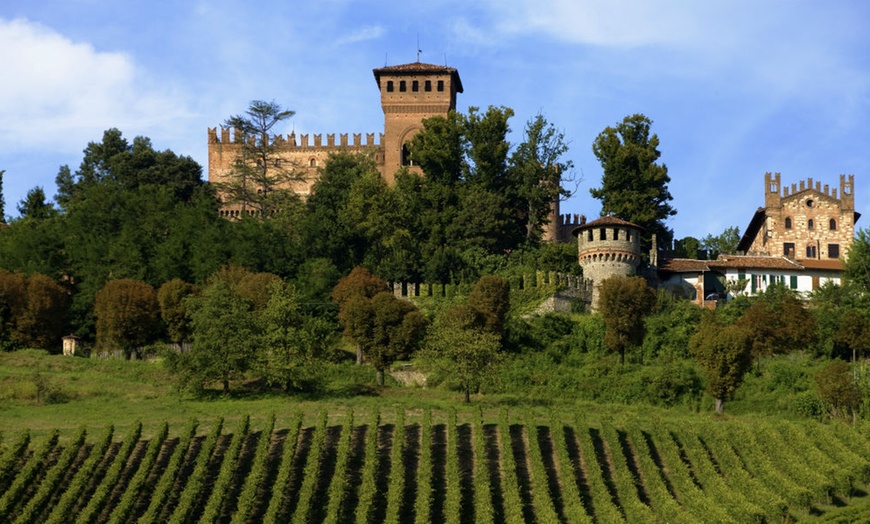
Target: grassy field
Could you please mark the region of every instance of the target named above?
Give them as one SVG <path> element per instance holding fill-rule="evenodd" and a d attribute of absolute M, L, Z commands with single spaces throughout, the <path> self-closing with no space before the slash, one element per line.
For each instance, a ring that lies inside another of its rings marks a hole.
<path fill-rule="evenodd" d="M 196 399 L 175 390 L 160 363 L 79 359 L 28 351 L 0 355 L 0 522 L 18 522 L 414 522 L 865 522 L 870 521 L 870 439 L 866 427 L 757 417 L 683 413 L 652 408 L 485 395 L 464 406 L 458 393 L 435 389 L 393 387 L 374 389 L 371 369 L 340 365 L 333 372 L 342 378 L 319 395 L 291 396 L 247 393 L 241 383 L 235 396 Z"/>

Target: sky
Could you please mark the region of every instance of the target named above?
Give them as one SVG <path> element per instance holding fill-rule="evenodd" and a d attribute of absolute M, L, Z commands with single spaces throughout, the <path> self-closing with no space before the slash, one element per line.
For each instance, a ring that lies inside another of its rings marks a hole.
<path fill-rule="evenodd" d="M 118 128 L 130 142 L 135 136 L 149 136 L 155 148 L 190 156 L 207 170 L 207 129 L 246 109 L 251 100 L 273 100 L 297 113 L 279 133 L 313 134 L 382 132 L 383 116 L 372 68 L 421 60 L 458 69 L 464 88 L 456 108 L 465 113 L 469 107 L 505 106 L 513 109 L 511 142 L 519 143 L 526 123 L 540 113 L 563 134 L 574 169 L 568 188 L 574 193 L 561 210 L 597 219 L 602 207 L 588 192 L 601 184 L 602 169 L 591 148 L 597 134 L 637 112 L 649 117 L 671 180 L 669 188 L 677 214 L 666 222 L 677 238 L 717 235 L 732 225 L 744 232 L 755 210 L 763 204 L 764 172 L 781 172 L 784 187 L 810 178 L 838 188 L 840 174 L 855 174 L 856 211 L 870 212 L 870 1 L 785 0 L 450 0 L 361 2 L 349 0 L 257 1 L 4 0 L 0 5 L 0 162 L 7 215 L 17 215 L 16 205 L 37 185 L 53 196 L 58 168 L 64 164 L 76 171 L 88 142 L 99 142 L 105 129 Z"/>

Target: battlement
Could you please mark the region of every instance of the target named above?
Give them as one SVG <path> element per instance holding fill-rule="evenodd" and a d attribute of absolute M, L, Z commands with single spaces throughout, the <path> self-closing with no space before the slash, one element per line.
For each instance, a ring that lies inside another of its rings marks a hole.
<path fill-rule="evenodd" d="M 297 136 L 294 131 L 288 135 L 276 135 L 272 137 L 272 145 L 288 148 L 298 148 L 303 149 L 312 147 L 316 148 L 329 147 L 376 147 L 382 145 L 384 140 L 384 133 L 378 133 L 378 142 L 375 141 L 376 133 L 366 133 L 364 144 L 361 133 L 353 133 L 353 143 L 349 143 L 349 133 L 339 133 L 339 143 L 336 144 L 335 134 L 327 134 L 325 147 L 323 143 L 323 134 L 310 135 L 306 134 Z M 208 144 L 230 144 L 239 143 L 246 139 L 250 141 L 256 140 L 254 136 L 245 137 L 236 129 L 220 127 L 220 136 L 218 136 L 218 128 L 208 128 Z M 313 146 L 311 143 L 310 138 L 313 139 Z"/>
<path fill-rule="evenodd" d="M 558 215 L 556 221 L 558 227 L 574 227 L 583 225 L 586 223 L 586 219 L 585 215 L 574 213 L 576 214 L 562 214 Z"/>
<path fill-rule="evenodd" d="M 817 181 L 810 177 L 797 183 L 792 183 L 791 186 L 782 186 L 780 172 L 774 173 L 769 172 L 765 174 L 765 190 L 766 202 L 769 206 L 774 205 L 778 205 L 779 201 L 807 190 L 814 190 L 819 193 L 835 200 L 843 200 L 845 204 L 851 203 L 853 199 L 854 175 L 849 175 L 841 174 L 839 190 Z"/>

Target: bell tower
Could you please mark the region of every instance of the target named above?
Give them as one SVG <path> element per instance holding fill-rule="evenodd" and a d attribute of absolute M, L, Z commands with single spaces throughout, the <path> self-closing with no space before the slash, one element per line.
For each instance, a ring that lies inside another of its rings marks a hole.
<path fill-rule="evenodd" d="M 416 62 L 408 64 L 385 67 L 372 70 L 381 94 L 381 102 L 384 115 L 384 135 L 382 141 L 384 152 L 384 160 L 382 175 L 389 184 L 393 184 L 395 172 L 403 166 L 413 166 L 413 161 L 409 156 L 405 145 L 422 127 L 422 121 L 433 116 L 445 116 L 456 107 L 456 94 L 464 92 L 457 69 L 453 68 Z"/>

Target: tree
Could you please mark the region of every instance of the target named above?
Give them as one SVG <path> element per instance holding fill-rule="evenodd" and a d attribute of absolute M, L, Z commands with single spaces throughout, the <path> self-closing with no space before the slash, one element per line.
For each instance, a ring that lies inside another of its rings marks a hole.
<path fill-rule="evenodd" d="M 858 286 L 865 291 L 870 291 L 870 230 L 866 229 L 860 229 L 855 232 L 855 237 L 845 259 L 844 266 L 844 279 Z"/>
<path fill-rule="evenodd" d="M 248 205 L 254 207 L 260 217 L 265 218 L 281 208 L 295 194 L 284 186 L 288 183 L 299 178 L 294 166 L 279 156 L 279 145 L 275 140 L 272 131 L 275 126 L 293 116 L 295 112 L 284 108 L 274 101 L 253 100 L 243 115 L 235 115 L 225 120 L 225 126 L 235 128 L 235 140 L 241 151 L 225 181 L 217 185 L 227 203 L 239 203 L 244 216 Z"/>
<path fill-rule="evenodd" d="M 624 365 L 626 349 L 638 346 L 643 342 L 645 332 L 645 317 L 652 312 L 656 302 L 655 293 L 643 277 L 634 277 L 614 276 L 606 279 L 602 282 L 599 298 L 598 311 L 605 323 L 605 344 L 613 351 L 620 355 L 620 363 Z"/>
<path fill-rule="evenodd" d="M 467 303 L 479 313 L 482 319 L 482 328 L 497 335 L 500 339 L 504 330 L 504 323 L 510 308 L 510 286 L 508 281 L 495 275 L 489 275 L 480 278 L 469 295 Z"/>
<path fill-rule="evenodd" d="M 0 170 L 0 224 L 6 224 L 5 211 L 5 200 L 3 192 L 3 177 L 5 173 L 5 170 Z"/>
<path fill-rule="evenodd" d="M 39 185 L 28 192 L 25 198 L 18 204 L 17 209 L 22 219 L 42 220 L 52 217 L 56 211 L 50 203 L 47 203 L 44 191 Z"/>
<path fill-rule="evenodd" d="M 48 276 L 37 273 L 27 276 L 26 283 L 25 308 L 16 320 L 15 338 L 22 346 L 43 349 L 57 354 L 61 348 L 61 339 L 63 335 L 65 316 L 69 301 L 68 291 Z"/>
<path fill-rule="evenodd" d="M 737 319 L 736 324 L 743 327 L 750 335 L 752 342 L 752 353 L 760 367 L 760 357 L 806 349 L 816 342 L 816 325 L 813 317 L 793 291 L 781 285 L 768 286 L 762 295 L 754 299 L 748 309 Z"/>
<path fill-rule="evenodd" d="M 157 297 L 160 309 L 161 317 L 166 327 L 169 338 L 174 344 L 181 344 L 189 340 L 191 335 L 190 319 L 188 314 L 187 299 L 197 294 L 198 287 L 177 278 L 164 283 L 157 291 Z"/>
<path fill-rule="evenodd" d="M 543 115 L 539 114 L 527 123 L 524 132 L 524 140 L 519 144 L 511 157 L 511 176 L 517 185 L 518 192 L 517 196 L 525 207 L 526 221 L 526 241 L 537 241 L 543 226 L 547 223 L 554 202 L 571 196 L 571 192 L 562 187 L 563 177 L 570 177 L 573 167 L 573 162 L 562 158 L 569 148 L 564 141 L 564 135 L 545 119 Z"/>
<path fill-rule="evenodd" d="M 750 369 L 752 361 L 752 340 L 744 328 L 737 325 L 724 326 L 718 323 L 714 313 L 706 313 L 702 320 L 701 326 L 697 333 L 691 337 L 689 347 L 705 374 L 708 393 L 715 398 L 715 409 L 718 414 L 724 413 L 724 401 L 731 397 L 742 382 L 746 372 Z"/>
<path fill-rule="evenodd" d="M 678 258 L 698 259 L 699 251 L 701 248 L 701 241 L 691 236 L 688 236 L 682 239 L 674 241 L 674 256 Z"/>
<path fill-rule="evenodd" d="M 716 236 L 709 234 L 701 241 L 701 245 L 707 254 L 707 259 L 712 260 L 717 259 L 720 254 L 735 254 L 740 240 L 739 228 L 736 225 L 725 229 L 720 235 Z"/>
<path fill-rule="evenodd" d="M 484 380 L 493 373 L 497 365 L 502 359 L 500 335 L 481 327 L 480 315 L 476 309 L 466 304 L 459 304 L 439 317 L 431 329 L 425 343 L 425 347 L 419 359 L 423 367 L 443 374 L 458 383 L 462 389 L 465 403 L 470 402 L 471 391 L 477 391 Z"/>
<path fill-rule="evenodd" d="M 221 384 L 223 393 L 227 395 L 230 391 L 230 381 L 239 377 L 250 368 L 255 354 L 258 333 L 254 316 L 249 303 L 235 293 L 226 282 L 217 279 L 199 295 L 189 301 L 190 314 L 193 337 L 190 352 L 176 356 L 173 365 L 174 369 L 180 373 L 181 382 L 199 392 L 210 382 L 217 381 Z"/>
<path fill-rule="evenodd" d="M 271 293 L 267 303 L 257 316 L 262 343 L 261 356 L 258 363 L 260 371 L 270 385 L 279 387 L 286 392 L 300 388 L 316 374 L 316 353 L 330 343 L 331 334 L 315 329 L 310 318 L 302 314 L 295 287 L 277 279 L 271 283 Z"/>
<path fill-rule="evenodd" d="M 98 348 L 108 351 L 120 348 L 128 358 L 137 348 L 146 344 L 155 337 L 159 318 L 159 307 L 156 293 L 151 286 L 141 281 L 130 279 L 119 279 L 108 282 L 95 296 L 94 313 L 96 317 L 96 340 Z"/>
<path fill-rule="evenodd" d="M 338 319 L 346 335 L 357 342 L 357 365 L 362 363 L 364 350 L 358 341 L 370 339 L 371 318 L 370 309 L 367 305 L 367 301 L 379 293 L 388 291 L 389 287 L 385 281 L 371 274 L 368 270 L 361 266 L 357 266 L 345 277 L 339 280 L 332 292 L 331 299 L 339 308 Z"/>
<path fill-rule="evenodd" d="M 851 414 L 854 419 L 862 401 L 861 391 L 856 382 L 852 371 L 846 362 L 837 359 L 832 361 L 815 376 L 816 387 L 820 397 L 827 405 L 833 417 Z"/>
<path fill-rule="evenodd" d="M 647 244 L 652 234 L 656 234 L 660 244 L 668 245 L 672 238 L 672 232 L 663 222 L 677 212 L 669 203 L 673 199 L 666 185 L 670 182 L 666 165 L 656 163 L 662 154 L 658 151 L 659 140 L 656 134 L 650 135 L 651 120 L 641 113 L 625 117 L 616 127 L 607 127 L 598 135 L 593 144 L 593 152 L 603 167 L 602 186 L 590 190 L 591 195 L 602 202 L 602 215 L 611 214 L 643 227 L 647 236 Z"/>
<path fill-rule="evenodd" d="M 844 345 L 852 351 L 852 361 L 856 363 L 858 355 L 865 357 L 870 346 L 870 315 L 865 309 L 849 308 L 841 314 L 834 337 L 834 342 L 839 343 Z"/>

